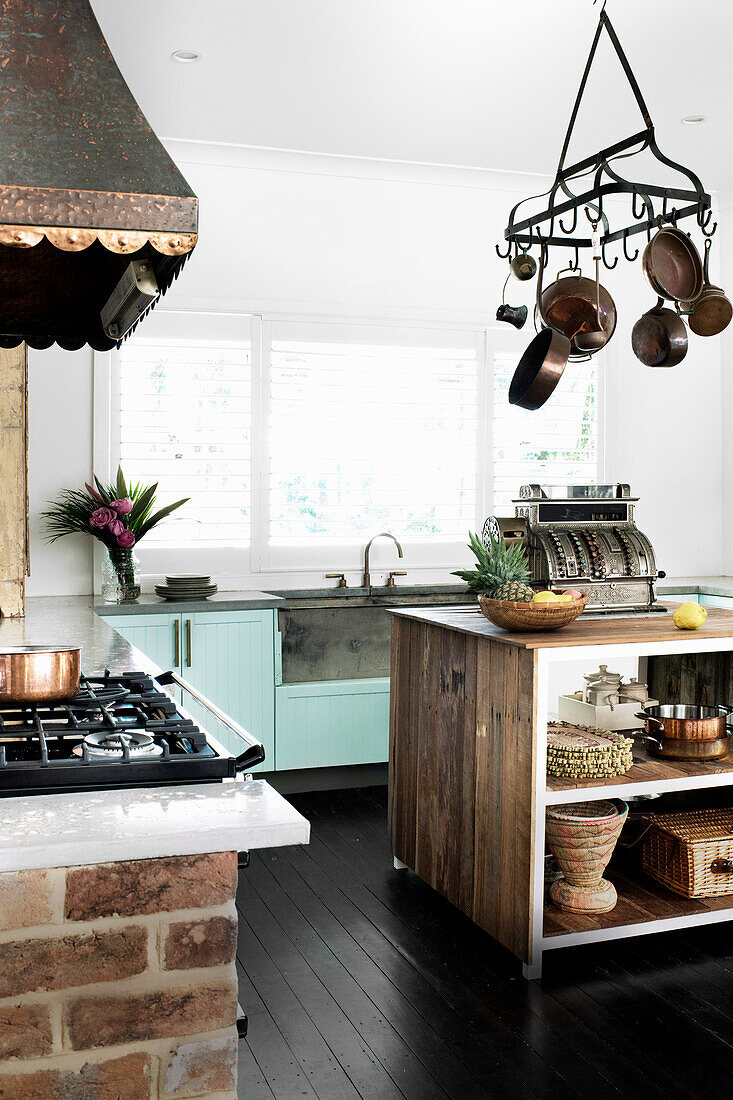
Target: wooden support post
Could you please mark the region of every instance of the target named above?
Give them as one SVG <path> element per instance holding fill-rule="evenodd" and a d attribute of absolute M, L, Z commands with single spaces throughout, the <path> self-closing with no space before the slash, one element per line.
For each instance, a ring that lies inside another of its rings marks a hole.
<path fill-rule="evenodd" d="M 29 569 L 27 454 L 27 352 L 25 344 L 13 349 L 0 349 L 0 614 L 9 617 L 25 615 L 25 578 Z"/>

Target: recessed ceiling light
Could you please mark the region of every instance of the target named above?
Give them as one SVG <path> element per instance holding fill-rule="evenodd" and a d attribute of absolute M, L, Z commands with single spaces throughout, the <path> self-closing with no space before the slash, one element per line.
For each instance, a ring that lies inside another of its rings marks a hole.
<path fill-rule="evenodd" d="M 175 50 L 170 55 L 172 60 L 184 64 L 195 63 L 200 59 L 201 54 L 195 51 L 189 50 Z"/>
<path fill-rule="evenodd" d="M 681 120 L 682 124 L 693 125 L 702 123 L 706 121 L 707 116 L 699 114 L 694 114 L 683 117 Z"/>

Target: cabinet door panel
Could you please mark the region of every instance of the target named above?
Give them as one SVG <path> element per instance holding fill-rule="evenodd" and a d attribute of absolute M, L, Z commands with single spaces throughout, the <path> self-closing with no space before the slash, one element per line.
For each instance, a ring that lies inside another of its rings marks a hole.
<path fill-rule="evenodd" d="M 388 759 L 389 677 L 369 679 L 288 684 L 276 688 L 276 721 L 277 765 L 280 770 L 382 762 Z"/>
<path fill-rule="evenodd" d="M 165 671 L 174 669 L 174 623 L 180 617 L 175 614 L 157 614 L 136 616 L 118 615 L 104 616 L 105 621 L 133 645 Z M 136 668 L 129 671 L 141 671 Z"/>
<path fill-rule="evenodd" d="M 202 612 L 182 615 L 182 661 L 184 678 L 264 745 L 267 755 L 266 762 L 257 770 L 274 770 L 276 766 L 274 739 L 274 613 L 270 610 L 248 612 Z M 236 754 L 243 751 L 242 741 L 222 726 L 212 717 L 189 701 L 186 705 L 194 717 L 229 749 Z M 191 644 L 189 652 L 187 644 L 189 620 Z"/>

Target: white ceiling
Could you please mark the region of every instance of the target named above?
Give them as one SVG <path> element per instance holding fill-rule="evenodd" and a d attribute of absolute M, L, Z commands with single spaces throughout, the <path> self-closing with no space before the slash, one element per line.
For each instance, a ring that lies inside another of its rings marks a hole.
<path fill-rule="evenodd" d="M 378 158 L 552 174 L 599 12 L 586 0 L 311 0 L 124 0 L 91 0 L 111 48 L 140 105 L 159 136 Z M 709 190 L 733 184 L 733 143 L 729 139 L 733 89 L 728 48 L 733 38 L 733 4 L 718 0 L 690 5 L 677 0 L 608 0 L 608 9 L 655 121 L 661 150 L 697 170 Z M 605 35 L 571 155 L 578 157 L 644 127 Z M 195 49 L 203 56 L 195 65 L 175 64 L 168 59 L 174 49 Z M 693 113 L 706 114 L 709 121 L 697 127 L 680 125 L 680 118 Z"/>

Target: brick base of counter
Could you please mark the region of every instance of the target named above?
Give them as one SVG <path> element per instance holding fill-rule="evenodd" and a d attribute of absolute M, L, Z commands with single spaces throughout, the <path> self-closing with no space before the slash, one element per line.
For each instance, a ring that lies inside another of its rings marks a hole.
<path fill-rule="evenodd" d="M 0 873 L 0 1100 L 110 1100 L 172 1100 L 205 1096 L 213 1100 L 236 1100 L 237 1033 L 236 1028 L 237 987 L 235 974 L 237 857 L 235 851 L 74 867 Z"/>

